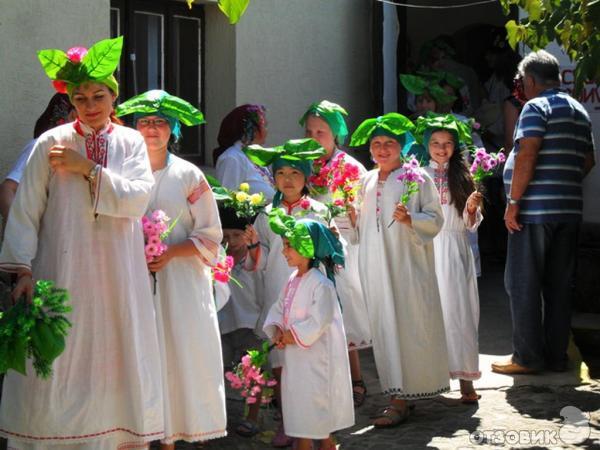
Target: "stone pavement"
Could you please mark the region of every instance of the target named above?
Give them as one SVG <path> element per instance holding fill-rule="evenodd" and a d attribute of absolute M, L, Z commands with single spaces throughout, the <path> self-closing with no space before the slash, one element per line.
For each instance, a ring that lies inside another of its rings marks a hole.
<path fill-rule="evenodd" d="M 588 378 L 586 365 L 577 360 L 569 372 L 514 377 L 494 374 L 489 371 L 490 362 L 509 354 L 511 350 L 511 324 L 508 303 L 502 284 L 502 268 L 498 265 L 484 269 L 484 275 L 480 280 L 481 308 L 480 343 L 482 379 L 475 384 L 482 397 L 478 405 L 463 405 L 451 401 L 459 396 L 457 383 L 452 384 L 453 391 L 441 398 L 415 402 L 415 408 L 406 423 L 394 429 L 380 430 L 370 427 L 370 417 L 386 404 L 386 399 L 378 393 L 379 389 L 372 353 L 368 350 L 361 352 L 364 377 L 370 391 L 366 403 L 356 411 L 356 426 L 336 434 L 340 449 L 386 450 L 400 448 L 478 449 L 493 448 L 600 448 L 600 380 Z M 195 448 L 218 449 L 259 449 L 270 448 L 269 441 L 278 423 L 273 421 L 273 410 L 262 410 L 263 433 L 251 439 L 241 438 L 235 434 L 234 428 L 242 414 L 243 404 L 231 394 L 227 402 L 230 432 L 228 437 L 199 445 L 179 444 L 177 450 L 190 450 Z M 572 346 L 570 354 L 575 359 L 580 359 L 576 348 Z M 578 410 L 585 414 L 579 417 Z"/>

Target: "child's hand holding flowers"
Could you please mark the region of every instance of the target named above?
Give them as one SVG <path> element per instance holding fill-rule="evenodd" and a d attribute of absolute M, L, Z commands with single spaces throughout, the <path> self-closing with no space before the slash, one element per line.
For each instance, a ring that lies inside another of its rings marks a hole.
<path fill-rule="evenodd" d="M 477 210 L 480 206 L 482 202 L 483 198 L 483 194 L 482 193 L 478 191 L 473 191 L 467 200 L 467 211 L 469 215 L 471 215 L 475 214 Z"/>

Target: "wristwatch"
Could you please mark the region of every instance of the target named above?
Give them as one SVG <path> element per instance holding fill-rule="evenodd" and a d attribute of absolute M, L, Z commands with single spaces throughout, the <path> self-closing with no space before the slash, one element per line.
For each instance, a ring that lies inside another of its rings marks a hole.
<path fill-rule="evenodd" d="M 509 196 L 508 195 L 507 200 L 508 204 L 511 205 L 519 205 L 520 200 L 518 200 L 514 199 Z"/>

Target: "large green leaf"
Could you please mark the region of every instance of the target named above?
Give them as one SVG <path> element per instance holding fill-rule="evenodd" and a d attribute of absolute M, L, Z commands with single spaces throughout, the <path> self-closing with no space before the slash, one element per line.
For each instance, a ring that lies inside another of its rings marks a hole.
<path fill-rule="evenodd" d="M 190 126 L 204 123 L 204 116 L 199 110 L 190 103 L 178 97 L 169 94 L 165 91 L 161 90 L 150 90 L 131 98 L 119 105 L 116 109 L 116 114 L 118 117 L 134 113 L 151 114 L 157 112 L 179 120 L 184 124 Z"/>
<path fill-rule="evenodd" d="M 221 11 L 228 17 L 230 24 L 236 24 L 244 13 L 249 3 L 249 0 L 219 0 L 218 5 Z"/>
<path fill-rule="evenodd" d="M 123 44 L 123 35 L 113 39 L 106 39 L 98 42 L 92 46 L 82 60 L 82 64 L 89 78 L 93 80 L 102 80 L 112 75 L 119 65 Z"/>
<path fill-rule="evenodd" d="M 42 66 L 48 77 L 52 80 L 58 79 L 57 75 L 66 65 L 70 63 L 68 58 L 65 52 L 59 49 L 48 49 L 44 50 L 41 50 L 37 52 L 40 61 Z"/>

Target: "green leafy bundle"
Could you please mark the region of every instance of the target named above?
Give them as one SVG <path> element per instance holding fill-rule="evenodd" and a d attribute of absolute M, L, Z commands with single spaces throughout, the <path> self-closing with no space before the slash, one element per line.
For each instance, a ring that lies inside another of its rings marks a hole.
<path fill-rule="evenodd" d="M 574 73 L 576 94 L 581 92 L 586 81 L 600 81 L 600 31 L 600 0 L 499 0 L 506 16 L 510 13 L 512 7 L 519 7 L 526 11 L 527 16 L 519 21 L 509 20 L 505 25 L 509 44 L 515 50 L 517 43 L 522 42 L 532 49 L 537 50 L 545 48 L 550 42 L 555 41 L 563 49 L 570 59 L 576 65 Z"/>
<path fill-rule="evenodd" d="M 0 313 L 0 373 L 6 373 L 10 368 L 26 376 L 26 359 L 31 358 L 37 375 L 42 378 L 49 378 L 52 373 L 52 362 L 65 350 L 65 338 L 72 323 L 64 316 L 72 309 L 68 304 L 69 295 L 65 289 L 55 288 L 53 281 L 39 280 L 36 284 L 32 302 L 28 303 L 22 300 L 3 314 Z"/>

